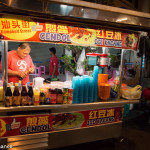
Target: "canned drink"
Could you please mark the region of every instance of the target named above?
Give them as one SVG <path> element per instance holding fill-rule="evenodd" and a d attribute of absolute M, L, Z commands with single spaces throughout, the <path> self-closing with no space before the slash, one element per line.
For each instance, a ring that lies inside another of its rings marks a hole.
<path fill-rule="evenodd" d="M 73 89 L 68 89 L 68 95 L 69 97 L 73 97 Z"/>
<path fill-rule="evenodd" d="M 69 97 L 68 100 L 68 104 L 72 104 L 73 102 L 73 97 Z"/>
<path fill-rule="evenodd" d="M 63 96 L 68 96 L 68 88 L 63 88 L 63 94 L 64 92 Z"/>
<path fill-rule="evenodd" d="M 68 96 L 63 96 L 63 104 L 68 104 Z"/>

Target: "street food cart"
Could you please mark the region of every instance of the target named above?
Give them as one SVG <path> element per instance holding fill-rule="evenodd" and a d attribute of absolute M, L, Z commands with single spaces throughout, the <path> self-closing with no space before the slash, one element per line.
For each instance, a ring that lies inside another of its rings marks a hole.
<path fill-rule="evenodd" d="M 136 32 L 144 29 L 144 30 L 148 30 L 149 19 L 150 15 L 137 12 L 106 6 L 82 2 L 75 2 L 62 0 L 42 1 L 35 1 L 31 2 L 37 7 L 32 7 L 29 9 L 26 2 L 22 0 L 21 5 L 14 3 L 10 3 L 4 2 L 5 6 L 4 8 L 10 8 L 7 13 L 0 13 L 0 38 L 2 42 L 3 62 L 3 69 L 4 91 L 6 88 L 8 78 L 7 71 L 7 59 L 8 41 L 15 41 L 40 42 L 46 43 L 47 42 L 59 44 L 68 44 L 88 46 L 109 47 L 122 49 L 121 57 L 120 78 L 119 87 L 121 87 L 123 72 L 124 58 L 125 50 L 130 50 L 137 51 L 140 32 Z M 139 100 L 126 100 L 120 99 L 120 93 L 118 93 L 118 97 L 112 100 L 89 103 L 58 105 L 21 106 L 13 107 L 7 107 L 1 106 L 0 111 L 1 145 L 7 145 L 6 149 L 39 149 L 54 148 L 77 144 L 99 140 L 119 137 L 121 132 L 123 117 L 123 108 L 125 104 L 132 104 L 139 103 Z M 76 118 L 76 124 L 57 125 L 60 116 L 66 116 Z M 137 39 L 133 45 L 128 45 L 126 42 L 126 37 L 132 34 Z M 85 35 L 83 39 L 75 34 L 77 30 L 72 30 L 75 28 L 84 30 Z M 24 14 L 18 15 L 14 15 L 10 14 L 11 10 L 18 13 L 22 7 L 24 10 Z M 108 22 L 107 26 L 103 26 Z M 10 147 L 12 144 L 13 148 Z"/>

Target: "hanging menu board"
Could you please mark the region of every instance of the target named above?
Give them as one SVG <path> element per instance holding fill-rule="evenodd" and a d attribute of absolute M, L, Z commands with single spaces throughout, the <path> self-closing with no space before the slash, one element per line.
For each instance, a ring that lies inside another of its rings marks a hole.
<path fill-rule="evenodd" d="M 21 41 L 43 42 L 47 42 L 65 44 L 79 45 L 86 46 L 108 47 L 114 48 L 123 49 L 137 50 L 139 38 L 139 34 L 135 32 L 131 32 L 127 31 L 114 29 L 110 28 L 106 28 L 98 26 L 94 26 L 78 24 L 74 23 L 69 23 L 58 21 L 39 19 L 30 17 L 18 16 L 10 15 L 6 15 L 2 14 L 0 20 L 0 40 Z"/>

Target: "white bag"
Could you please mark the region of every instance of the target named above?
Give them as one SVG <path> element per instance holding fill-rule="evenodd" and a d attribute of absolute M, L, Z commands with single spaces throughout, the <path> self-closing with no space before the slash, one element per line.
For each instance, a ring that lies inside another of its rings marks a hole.
<path fill-rule="evenodd" d="M 72 50 L 65 49 L 65 55 L 72 56 Z"/>
<path fill-rule="evenodd" d="M 77 62 L 77 70 L 76 70 L 79 75 L 84 75 L 84 68 L 82 64 L 82 63 L 85 59 L 86 58 L 85 53 L 85 49 L 83 49 L 81 53 Z"/>

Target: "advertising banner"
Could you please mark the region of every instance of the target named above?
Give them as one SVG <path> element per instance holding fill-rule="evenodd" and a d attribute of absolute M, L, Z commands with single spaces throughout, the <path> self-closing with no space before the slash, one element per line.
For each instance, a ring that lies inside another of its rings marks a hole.
<path fill-rule="evenodd" d="M 51 130 L 50 121 L 51 123 L 51 115 L 47 114 L 49 115 L 36 115 L 22 116 L 4 117 L 0 117 L 0 136 L 3 137 L 13 136 L 20 135 L 36 133 L 45 132 L 50 132 Z"/>
<path fill-rule="evenodd" d="M 19 16 L 9 15 L 1 15 L 0 22 L 0 40 L 22 41 L 43 42 L 47 42 L 64 44 L 68 44 L 86 46 L 110 47 L 113 48 L 124 49 L 137 50 L 139 38 L 139 34 L 135 32 L 131 32 L 127 31 L 108 28 L 97 26 L 84 25 L 72 23 L 69 23 L 58 21 L 39 19 L 34 18 L 30 17 Z"/>
<path fill-rule="evenodd" d="M 111 108 L 103 109 L 91 110 L 83 111 L 68 113 L 57 114 L 53 115 L 52 124 L 51 123 L 52 129 L 53 131 L 62 130 L 64 130 L 76 128 L 82 128 L 86 127 L 97 126 L 101 125 L 115 122 L 122 121 L 123 117 L 123 108 L 121 107 L 117 107 L 119 108 Z"/>
<path fill-rule="evenodd" d="M 100 125 L 112 123 L 122 121 L 123 117 L 123 109 L 122 107 L 119 107 L 115 108 L 110 108 L 93 110 L 89 110 L 73 112 L 65 113 L 54 114 L 38 115 L 17 116 L 5 117 L 0 117 L 0 136 L 3 137 L 14 136 L 21 135 L 38 133 L 47 132 L 51 132 L 71 129 L 88 127 L 95 126 L 100 126 Z"/>

